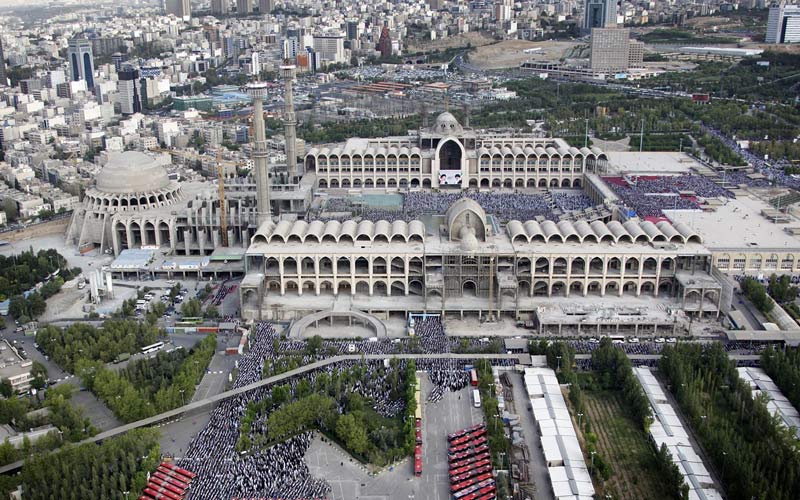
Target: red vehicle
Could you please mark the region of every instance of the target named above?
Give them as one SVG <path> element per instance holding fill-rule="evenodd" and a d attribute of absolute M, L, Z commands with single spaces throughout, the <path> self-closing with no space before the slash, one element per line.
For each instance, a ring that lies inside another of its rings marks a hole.
<path fill-rule="evenodd" d="M 168 468 L 191 479 L 195 478 L 196 474 L 170 463 L 166 462 L 162 462 L 160 465 Z"/>
<path fill-rule="evenodd" d="M 163 481 L 168 482 L 173 485 L 184 490 L 188 489 L 188 484 L 180 480 L 173 476 L 169 476 L 159 471 L 155 471 L 152 477 L 160 478 Z"/>
<path fill-rule="evenodd" d="M 477 447 L 473 449 L 469 449 L 455 454 L 450 457 L 450 462 L 457 460 L 463 459 L 471 456 L 477 454 L 488 451 L 488 445 L 483 445 Z"/>
<path fill-rule="evenodd" d="M 156 470 L 169 477 L 175 478 L 187 484 L 191 483 L 191 478 L 187 477 L 166 467 L 160 466 Z"/>
<path fill-rule="evenodd" d="M 495 485 L 490 485 L 468 495 L 461 498 L 460 500 L 492 500 L 496 498 Z"/>
<path fill-rule="evenodd" d="M 461 452 L 466 450 L 472 447 L 476 447 L 484 444 L 487 442 L 487 438 L 484 436 L 478 438 L 462 444 L 458 446 L 451 446 L 448 450 L 448 454 L 453 454 Z"/>
<path fill-rule="evenodd" d="M 478 385 L 478 378 L 476 370 L 474 368 L 470 370 L 469 374 L 470 378 L 470 383 L 473 387 L 477 387 Z"/>
<path fill-rule="evenodd" d="M 475 477 L 470 478 L 463 481 L 459 483 L 451 484 L 451 492 L 456 492 L 464 489 L 486 480 L 494 478 L 491 472 L 488 472 Z"/>
<path fill-rule="evenodd" d="M 472 463 L 485 459 L 489 458 L 488 452 L 484 452 L 477 455 L 460 460 L 452 462 L 451 461 L 450 468 L 451 471 Z"/>
<path fill-rule="evenodd" d="M 150 484 L 159 487 L 157 488 L 165 489 L 176 495 L 181 496 L 185 495 L 185 490 L 172 485 L 165 481 L 151 476 Z"/>
<path fill-rule="evenodd" d="M 175 495 L 165 491 L 158 491 L 152 488 L 148 485 L 144 490 L 144 494 L 145 493 L 149 495 L 156 500 L 180 500 L 182 498 Z"/>
<path fill-rule="evenodd" d="M 460 430 L 448 435 L 448 441 L 452 441 L 452 440 L 462 436 L 470 433 L 481 428 L 485 428 L 485 423 L 481 423 L 470 427 Z"/>
<path fill-rule="evenodd" d="M 416 444 L 422 444 L 422 436 L 421 429 L 419 428 L 417 428 L 415 433 L 416 439 Z"/>
<path fill-rule="evenodd" d="M 414 468 L 415 476 L 421 476 L 422 470 L 422 452 L 421 445 L 417 445 L 415 449 L 414 464 Z"/>
<path fill-rule="evenodd" d="M 478 475 L 489 472 L 491 472 L 492 468 L 491 464 L 480 465 L 476 467 L 472 464 L 467 466 L 465 471 L 463 471 L 455 475 L 452 474 L 453 471 L 451 471 L 450 478 L 451 483 L 457 483 L 463 481 L 472 477 Z"/>
<path fill-rule="evenodd" d="M 481 460 L 471 463 L 467 464 L 456 469 L 452 469 L 449 474 L 451 477 L 451 479 L 457 476 L 463 475 L 465 473 L 471 470 L 483 467 L 492 463 L 488 457 Z"/>
<path fill-rule="evenodd" d="M 494 479 L 488 479 L 484 481 L 473 485 L 461 490 L 454 493 L 454 498 L 459 499 L 471 493 L 480 491 L 481 489 L 490 485 L 494 486 Z"/>

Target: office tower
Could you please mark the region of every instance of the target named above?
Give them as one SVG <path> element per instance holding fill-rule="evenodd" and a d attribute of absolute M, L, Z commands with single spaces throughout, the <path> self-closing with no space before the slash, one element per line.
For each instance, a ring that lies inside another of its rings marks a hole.
<path fill-rule="evenodd" d="M 380 37 L 377 45 L 376 50 L 380 52 L 382 58 L 389 58 L 392 54 L 392 44 L 388 28 L 384 25 L 382 29 Z"/>
<path fill-rule="evenodd" d="M 119 79 L 118 84 L 118 88 L 120 96 L 120 107 L 122 115 L 128 115 L 142 111 L 141 98 L 139 88 L 139 71 L 130 66 L 125 66 L 118 74 Z"/>
<path fill-rule="evenodd" d="M 253 129 L 254 141 L 251 155 L 255 172 L 256 186 L 257 220 L 259 226 L 271 220 L 271 215 L 269 189 L 268 155 L 263 114 L 263 99 L 267 93 L 267 84 L 260 82 L 255 82 L 247 85 L 247 92 L 252 99 L 253 107 Z"/>
<path fill-rule="evenodd" d="M 313 38 L 313 49 L 323 61 L 334 63 L 340 63 L 345 62 L 344 41 L 344 37 L 340 34 L 326 34 L 324 35 L 315 35 Z"/>
<path fill-rule="evenodd" d="M 259 13 L 263 15 L 266 14 L 270 13 L 274 8 L 274 0 L 259 0 Z"/>
<path fill-rule="evenodd" d="M 586 31 L 595 28 L 616 27 L 617 23 L 617 7 L 616 0 L 586 0 L 585 6 L 583 27 Z"/>
<path fill-rule="evenodd" d="M 629 66 L 629 53 L 630 49 L 629 38 L 629 29 L 625 28 L 593 28 L 591 31 L 591 51 L 590 60 L 591 68 L 593 73 L 609 73 L 624 72 L 628 70 Z"/>
<path fill-rule="evenodd" d="M 84 80 L 88 89 L 94 89 L 94 65 L 92 47 L 91 43 L 84 37 L 75 37 L 69 41 L 68 53 L 68 59 L 70 64 L 72 81 L 77 81 Z"/>
<path fill-rule="evenodd" d="M 230 0 L 211 0 L 211 10 L 212 14 L 228 14 L 230 10 Z"/>
<path fill-rule="evenodd" d="M 358 39 L 359 35 L 359 20 L 348 20 L 346 24 L 346 34 L 348 40 L 354 40 Z"/>
<path fill-rule="evenodd" d="M 164 5 L 165 14 L 168 15 L 172 14 L 179 18 L 190 17 L 191 15 L 191 0 L 165 0 Z"/>
<path fill-rule="evenodd" d="M 251 14 L 253 11 L 253 0 L 237 0 L 237 14 Z"/>
<path fill-rule="evenodd" d="M 0 85 L 4 86 L 8 84 L 6 69 L 6 65 L 3 47 L 1 36 L 0 38 Z"/>
<path fill-rule="evenodd" d="M 286 146 L 287 170 L 290 176 L 294 176 L 298 178 L 302 175 L 298 168 L 296 148 L 296 128 L 297 122 L 294 110 L 293 97 L 293 82 L 295 77 L 296 69 L 295 65 L 285 65 L 280 67 L 281 74 L 285 82 L 285 93 L 284 98 L 285 102 L 284 119 L 284 131 Z"/>
<path fill-rule="evenodd" d="M 767 25 L 766 42 L 779 44 L 786 43 L 795 43 L 800 42 L 800 5 L 786 5 L 784 2 L 779 4 L 771 6 L 769 10 L 769 15 Z"/>

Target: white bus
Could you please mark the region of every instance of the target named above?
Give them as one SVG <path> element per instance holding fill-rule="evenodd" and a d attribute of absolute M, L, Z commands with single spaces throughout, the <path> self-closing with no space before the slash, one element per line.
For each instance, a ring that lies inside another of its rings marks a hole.
<path fill-rule="evenodd" d="M 473 397 L 473 403 L 475 408 L 480 408 L 481 406 L 481 399 L 480 394 L 478 389 L 473 389 L 472 395 Z"/>
<path fill-rule="evenodd" d="M 163 348 L 164 344 L 163 342 L 157 342 L 157 343 L 147 346 L 142 347 L 141 350 L 142 354 L 147 354 L 155 352 Z"/>

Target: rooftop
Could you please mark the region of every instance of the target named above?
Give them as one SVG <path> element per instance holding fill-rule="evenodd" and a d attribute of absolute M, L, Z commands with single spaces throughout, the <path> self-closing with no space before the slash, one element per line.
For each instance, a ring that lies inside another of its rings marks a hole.
<path fill-rule="evenodd" d="M 800 245 L 800 239 L 784 231 L 785 226 L 771 222 L 760 213 L 773 207 L 765 202 L 751 197 L 740 197 L 731 200 L 711 211 L 664 210 L 664 214 L 674 223 L 683 222 L 700 234 L 706 247 L 712 250 L 746 250 L 751 251 L 759 249 L 770 250 L 796 250 Z"/>

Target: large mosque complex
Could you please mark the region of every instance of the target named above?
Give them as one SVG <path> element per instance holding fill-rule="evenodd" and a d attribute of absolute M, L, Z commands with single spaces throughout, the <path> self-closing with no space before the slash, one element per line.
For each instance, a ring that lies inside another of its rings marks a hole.
<path fill-rule="evenodd" d="M 250 181 L 226 184 L 227 247 L 222 249 L 221 212 L 215 183 L 181 183 L 170 179 L 161 165 L 143 152 L 112 154 L 73 217 L 67 238 L 80 247 L 90 246 L 123 258 L 127 252 L 146 250 L 172 258 L 171 268 L 159 268 L 152 258 L 135 271 L 172 276 L 180 256 L 235 255 L 227 269 L 242 278 L 239 290 L 243 318 L 293 320 L 312 315 L 363 313 L 382 319 L 421 311 L 484 318 L 503 316 L 533 322 L 549 332 L 567 326 L 588 332 L 654 332 L 675 329 L 680 316 L 716 317 L 730 310 L 734 290 L 732 275 L 800 272 L 800 241 L 793 216 L 779 213 L 740 186 L 714 187 L 707 169 L 684 155 L 658 158 L 637 153 L 610 155 L 595 147 L 574 148 L 561 139 L 470 129 L 444 111 L 431 126 L 402 136 L 371 139 L 351 138 L 340 144 L 315 145 L 303 153 L 287 145 L 287 164 L 278 168 L 292 185 L 276 185 L 277 173 L 268 161 L 262 103 L 264 86 L 253 84 L 253 174 Z M 647 201 L 636 206 L 636 186 L 660 186 L 668 176 L 699 183 L 700 188 L 643 193 Z M 383 198 L 407 200 L 410 194 L 427 197 L 418 211 L 400 203 L 372 218 L 363 207 Z M 283 68 L 287 86 L 286 137 L 296 137 L 291 90 L 292 68 Z M 578 193 L 592 207 L 556 207 L 554 198 Z M 332 214 L 321 209 L 345 198 L 361 209 Z M 205 261 L 193 262 L 193 271 L 203 275 Z M 287 191 L 296 198 L 284 204 Z"/>

